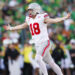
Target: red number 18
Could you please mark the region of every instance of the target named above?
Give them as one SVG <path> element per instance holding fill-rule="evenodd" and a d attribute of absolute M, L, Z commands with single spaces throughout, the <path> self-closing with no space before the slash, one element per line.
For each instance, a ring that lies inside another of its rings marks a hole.
<path fill-rule="evenodd" d="M 34 25 L 30 24 L 31 35 L 32 33 L 32 35 L 36 34 L 36 35 L 40 34 L 39 24 L 37 23 L 32 24 Z"/>

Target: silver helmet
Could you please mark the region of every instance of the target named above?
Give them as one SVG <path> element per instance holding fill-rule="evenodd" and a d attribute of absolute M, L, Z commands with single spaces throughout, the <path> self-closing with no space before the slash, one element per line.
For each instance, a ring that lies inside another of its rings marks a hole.
<path fill-rule="evenodd" d="M 42 13 L 43 11 L 40 5 L 36 3 L 31 3 L 30 5 L 29 3 L 28 9 L 32 9 L 33 10 L 32 14 L 35 15 L 38 13 Z"/>

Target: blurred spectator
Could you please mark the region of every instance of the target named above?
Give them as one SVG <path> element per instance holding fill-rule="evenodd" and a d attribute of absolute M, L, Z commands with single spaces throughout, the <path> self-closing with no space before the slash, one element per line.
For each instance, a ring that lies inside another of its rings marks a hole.
<path fill-rule="evenodd" d="M 72 48 L 71 48 L 69 52 L 70 52 L 72 62 L 72 66 L 73 70 L 72 71 L 72 75 L 75 75 L 75 39 L 71 39 L 70 43 Z"/>
<path fill-rule="evenodd" d="M 4 62 L 6 70 L 6 75 L 10 75 L 8 74 L 12 75 L 12 70 L 14 69 L 10 69 L 10 67 L 11 66 L 9 62 L 11 59 L 12 66 L 14 64 L 14 60 L 16 60 L 16 62 L 19 55 L 18 51 L 14 48 L 14 44 L 11 42 L 7 48 L 5 53 Z M 15 71 L 14 73 L 15 75 L 18 74 L 18 73 L 15 74 Z M 17 70 L 16 67 L 15 70 Z M 10 74 L 9 71 L 9 69 L 10 70 Z M 16 66 L 16 65 L 15 64 L 15 66 Z M 19 74 L 19 75 L 20 75 L 21 74 Z"/>
<path fill-rule="evenodd" d="M 3 40 L 3 47 L 6 48 L 7 48 L 10 43 L 11 45 L 10 39 L 7 39 Z"/>
<path fill-rule="evenodd" d="M 12 16 L 4 16 L 4 20 L 5 18 L 4 23 L 7 24 L 13 23 L 13 19 Z"/>
<path fill-rule="evenodd" d="M 7 6 L 6 4 L 2 9 L 3 14 L 4 18 L 6 16 L 14 15 L 15 13 L 15 9 L 11 9 L 13 8 Z"/>
<path fill-rule="evenodd" d="M 68 31 L 70 26 L 73 21 L 72 19 L 68 19 L 64 21 L 65 30 Z M 64 13 L 63 11 L 63 16 L 66 16 L 69 11 L 67 7 L 66 6 Z"/>
<path fill-rule="evenodd" d="M 53 51 L 52 56 L 57 64 L 60 66 L 61 66 L 61 60 L 65 58 L 65 55 L 63 49 L 60 47 L 60 43 L 56 43 L 56 47 Z"/>
<path fill-rule="evenodd" d="M 3 25 L 4 24 L 3 15 L 2 11 L 0 9 L 0 25 Z"/>
<path fill-rule="evenodd" d="M 63 49 L 65 54 L 65 58 L 63 59 L 62 59 L 61 63 L 61 67 L 63 70 L 64 75 L 71 75 L 70 69 L 71 61 L 70 55 L 68 49 L 65 48 L 65 44 L 61 44 L 62 49 Z"/>
<path fill-rule="evenodd" d="M 20 53 L 20 45 L 18 39 L 14 39 L 12 40 L 14 45 L 14 46 L 16 50 Z"/>
<path fill-rule="evenodd" d="M 3 59 L 2 48 L 0 46 L 0 74 L 4 74 L 1 72 L 4 72 L 4 63 L 3 65 L 4 60 Z"/>
<path fill-rule="evenodd" d="M 32 46 L 32 50 L 29 55 L 29 58 L 34 70 L 34 75 L 39 75 L 39 66 L 35 60 L 36 51 L 35 50 L 34 46 Z"/>
<path fill-rule="evenodd" d="M 4 2 L 0 1 L 0 11 L 2 9 L 5 4 Z"/>
<path fill-rule="evenodd" d="M 72 19 L 68 19 L 64 21 L 65 29 L 66 30 L 68 31 L 71 24 L 72 22 L 73 24 L 73 20 Z"/>
<path fill-rule="evenodd" d="M 72 62 L 75 67 L 75 39 L 71 39 L 70 43 L 72 48 L 70 51 Z"/>
<path fill-rule="evenodd" d="M 33 68 L 30 61 L 29 54 L 30 54 L 32 50 L 32 46 L 30 45 L 28 44 L 30 43 L 25 43 L 24 48 L 24 49 L 21 53 L 23 56 L 24 54 L 24 64 L 23 75 L 32 75 L 33 73 Z"/>
<path fill-rule="evenodd" d="M 46 4 L 50 4 L 50 1 L 48 0 L 44 0 L 42 1 Z"/>
<path fill-rule="evenodd" d="M 6 32 L 5 32 L 2 37 L 2 42 L 5 40 L 9 39 L 8 33 Z"/>
<path fill-rule="evenodd" d="M 72 9 L 71 19 L 72 18 L 75 22 L 75 5 Z"/>
<path fill-rule="evenodd" d="M 18 4 L 17 0 L 10 0 L 9 5 L 8 3 L 9 7 L 16 7 Z"/>
<path fill-rule="evenodd" d="M 11 31 L 9 34 L 10 39 L 12 40 L 17 39 L 18 40 L 20 36 L 18 32 L 16 31 Z"/>
<path fill-rule="evenodd" d="M 67 0 L 68 3 L 74 3 L 74 0 Z"/>
<path fill-rule="evenodd" d="M 64 29 L 62 32 L 62 35 L 67 38 L 70 37 L 70 33 L 71 35 L 70 30 L 68 31 Z"/>

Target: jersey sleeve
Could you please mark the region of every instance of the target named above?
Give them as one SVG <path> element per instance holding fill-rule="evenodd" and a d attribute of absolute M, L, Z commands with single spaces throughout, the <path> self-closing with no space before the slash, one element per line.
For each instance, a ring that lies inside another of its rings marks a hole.
<path fill-rule="evenodd" d="M 49 15 L 46 13 L 44 13 L 43 16 L 45 18 L 49 18 Z"/>

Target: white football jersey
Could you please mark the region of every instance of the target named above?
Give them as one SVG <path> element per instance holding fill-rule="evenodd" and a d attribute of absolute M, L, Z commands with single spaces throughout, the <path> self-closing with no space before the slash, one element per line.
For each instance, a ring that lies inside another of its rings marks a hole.
<path fill-rule="evenodd" d="M 34 20 L 33 18 L 32 18 L 28 16 L 26 17 L 26 21 L 29 26 L 30 31 L 32 36 L 32 39 L 35 44 L 41 43 L 47 40 L 49 40 L 47 29 L 47 24 L 44 23 L 44 18 L 49 16 L 46 14 L 48 13 L 43 13 L 45 14 L 37 14 L 37 15 Z"/>

